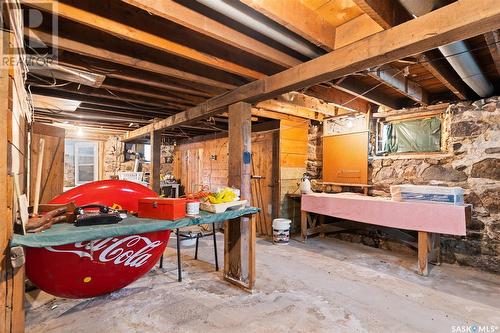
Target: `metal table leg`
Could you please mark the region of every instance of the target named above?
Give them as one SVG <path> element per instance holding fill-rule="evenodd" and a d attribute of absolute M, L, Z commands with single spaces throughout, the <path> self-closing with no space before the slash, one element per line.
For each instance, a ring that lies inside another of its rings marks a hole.
<path fill-rule="evenodd" d="M 177 227 L 176 231 L 177 239 L 177 254 L 178 272 L 178 282 L 182 282 L 181 262 L 180 243 L 180 239 L 179 230 Z"/>
<path fill-rule="evenodd" d="M 215 223 L 212 223 L 213 229 L 213 235 L 214 247 L 215 261 L 216 271 L 219 271 L 218 258 L 217 249 L 216 234 L 216 230 Z"/>

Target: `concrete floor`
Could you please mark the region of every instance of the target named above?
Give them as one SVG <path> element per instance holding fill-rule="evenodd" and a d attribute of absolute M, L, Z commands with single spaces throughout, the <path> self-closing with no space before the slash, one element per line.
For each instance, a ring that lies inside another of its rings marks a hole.
<path fill-rule="evenodd" d="M 130 286 L 110 295 L 88 300 L 55 299 L 44 293 L 28 296 L 26 332 L 37 332 L 114 332 L 311 332 L 480 332 L 473 325 L 489 329 L 488 333 L 500 330 L 500 276 L 481 272 L 470 268 L 447 265 L 432 268 L 430 277 L 424 278 L 415 274 L 416 257 L 344 242 L 339 240 L 314 238 L 306 244 L 293 242 L 288 246 L 275 246 L 264 240 L 257 241 L 257 283 L 255 292 L 250 294 L 231 286 L 222 280 L 222 274 L 214 272 L 211 243 L 208 239 L 201 242 L 200 261 L 193 260 L 194 248 L 183 250 L 184 278 L 182 284 L 176 281 L 175 251 L 168 247 L 165 268 L 161 270 L 157 268 Z"/>

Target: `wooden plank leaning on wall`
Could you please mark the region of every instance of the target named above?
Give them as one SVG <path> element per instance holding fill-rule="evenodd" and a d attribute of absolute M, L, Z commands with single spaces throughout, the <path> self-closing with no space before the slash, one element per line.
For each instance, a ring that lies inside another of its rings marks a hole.
<path fill-rule="evenodd" d="M 23 152 L 25 148 L 25 141 L 20 144 L 16 140 L 20 138 L 26 139 L 25 122 L 13 123 L 14 113 L 12 102 L 19 99 L 14 80 L 20 77 L 16 73 L 20 68 L 7 65 L 3 66 L 4 62 L 0 63 L 0 167 L 0 184 L 5 184 L 0 187 L 0 314 L 0 333 L 24 332 L 24 266 L 15 270 L 11 265 L 9 241 L 13 232 L 13 210 L 14 196 L 12 171 L 14 163 L 20 169 L 18 173 L 24 174 L 25 168 L 24 162 L 20 160 L 23 156 L 18 153 L 20 148 Z M 2 61 L 8 57 L 12 60 L 10 47 L 14 37 L 11 33 L 1 32 L 0 37 L 0 42 L 2 53 Z M 14 133 L 23 133 L 18 138 Z M 17 142 L 16 146 L 12 145 L 15 140 Z M 15 132 L 13 126 L 18 126 Z M 25 187 L 21 187 L 23 194 Z M 11 60 L 7 63 L 12 64 Z"/>
<path fill-rule="evenodd" d="M 254 289 L 255 279 L 255 241 L 256 234 L 255 219 L 252 217 L 242 217 L 240 223 L 232 223 L 226 222 L 224 228 L 224 276 L 226 280 L 239 285 L 249 290 Z M 251 195 L 251 104 L 241 102 L 233 105 L 229 106 L 229 155 L 228 164 L 229 170 L 228 185 L 233 187 L 240 188 L 242 198 L 250 201 Z"/>

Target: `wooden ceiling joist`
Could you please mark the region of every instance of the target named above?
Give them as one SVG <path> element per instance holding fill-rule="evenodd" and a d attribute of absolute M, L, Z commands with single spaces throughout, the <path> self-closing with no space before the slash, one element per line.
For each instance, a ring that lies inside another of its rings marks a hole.
<path fill-rule="evenodd" d="M 205 92 L 199 91 L 192 89 L 184 88 L 174 85 L 142 78 L 126 74 L 118 73 L 110 73 L 105 75 L 108 77 L 143 85 L 166 90 L 183 93 L 195 96 L 206 97 L 206 98 L 213 97 L 213 95 Z"/>
<path fill-rule="evenodd" d="M 171 0 L 158 1 L 156 0 L 122 0 L 125 2 L 153 14 L 213 38 L 222 42 L 246 51 L 250 53 L 285 67 L 292 67 L 302 62 L 301 61 L 281 51 L 275 49 L 234 29 L 175 2 Z"/>
<path fill-rule="evenodd" d="M 315 111 L 301 106 L 287 103 L 283 103 L 273 99 L 261 102 L 255 105 L 255 109 L 260 110 L 265 110 L 272 111 L 278 113 L 285 114 L 302 118 L 315 120 L 322 121 L 324 117 L 324 114 Z M 271 119 L 276 119 L 275 117 Z"/>
<path fill-rule="evenodd" d="M 232 89 L 237 87 L 228 83 L 215 80 L 198 75 L 186 72 L 173 68 L 148 61 L 121 54 L 104 49 L 91 46 L 87 44 L 59 36 L 53 39 L 51 35 L 42 31 L 25 28 L 25 35 L 31 38 L 35 37 L 39 39 L 44 43 L 53 47 L 94 58 L 112 62 L 153 73 L 160 74 L 171 77 L 225 89 Z"/>
<path fill-rule="evenodd" d="M 335 47 L 335 27 L 328 22 L 321 16 L 317 13 L 303 4 L 299 1 L 254 0 L 242 0 L 243 3 L 258 11 L 309 41 L 320 47 L 331 52 Z"/>
<path fill-rule="evenodd" d="M 383 83 L 391 87 L 403 95 L 409 98 L 422 105 L 429 105 L 429 93 L 412 80 L 404 76 L 404 71 L 395 68 L 390 66 L 383 66 L 373 71 L 369 71 L 369 75 L 374 78 Z"/>
<path fill-rule="evenodd" d="M 402 23 L 413 19 L 412 15 L 403 7 L 399 1 L 387 0 L 354 0 L 355 3 L 367 14 L 384 29 L 389 29 Z M 459 77 L 448 68 L 448 65 L 444 64 L 439 65 L 435 62 L 427 61 L 432 57 L 431 53 L 425 52 L 422 56 L 421 60 L 428 60 L 423 62 L 424 67 L 436 78 L 459 98 L 462 100 L 466 99 L 467 94 L 467 90 Z"/>
<path fill-rule="evenodd" d="M 342 80 L 334 85 L 336 89 L 352 94 L 359 99 L 364 99 L 372 103 L 380 106 L 384 106 L 393 109 L 399 109 L 402 105 L 396 99 L 383 93 L 371 86 L 351 76 L 342 79 Z"/>
<path fill-rule="evenodd" d="M 281 103 L 308 109 L 328 116 L 336 115 L 337 110 L 338 106 L 327 102 L 320 99 L 296 92 L 291 92 L 289 93 L 283 94 L 277 97 L 276 100 Z"/>
<path fill-rule="evenodd" d="M 418 56 L 418 62 L 436 78 L 445 86 L 456 96 L 461 100 L 467 99 L 468 92 L 467 94 L 468 89 L 462 80 L 459 76 L 450 66 L 443 62 L 439 60 L 434 60 L 436 59 L 443 58 L 439 51 L 435 50 L 424 52 L 424 53 Z"/>
<path fill-rule="evenodd" d="M 255 9 L 261 12 L 271 19 L 313 42 L 318 43 L 319 40 L 327 41 L 329 45 L 322 44 L 323 48 L 329 51 L 336 49 L 373 34 L 383 29 L 366 14 L 345 23 L 338 27 L 332 25 L 299 1 L 252 0 L 244 0 L 243 2 Z M 346 108 L 352 110 L 365 112 L 366 107 L 356 105 L 363 102 L 367 105 L 372 102 L 369 96 L 362 95 L 356 90 L 350 92 L 345 84 L 341 89 L 336 89 L 339 96 L 337 99 L 352 100 L 351 106 Z M 334 94 L 328 93 L 329 97 L 332 98 Z M 391 101 L 390 103 L 382 102 L 386 104 L 395 104 Z M 348 95 L 346 99 L 344 95 Z"/>
<path fill-rule="evenodd" d="M 333 51 L 328 54 L 299 65 L 274 75 L 249 83 L 223 95 L 211 99 L 206 102 L 165 119 L 128 133 L 123 140 L 128 140 L 140 137 L 152 131 L 166 128 L 206 117 L 220 112 L 223 107 L 242 101 L 253 103 L 271 98 L 281 94 L 331 80 L 372 67 L 380 66 L 386 63 L 426 51 L 451 42 L 479 35 L 498 28 L 500 24 L 500 8 L 495 0 L 461 0 L 422 16 L 378 33 Z"/>
<path fill-rule="evenodd" d="M 66 87 L 60 87 L 56 89 L 52 88 L 38 87 L 31 87 L 32 92 L 42 95 L 72 99 L 73 100 L 86 101 L 90 98 L 96 98 L 100 100 L 108 100 L 120 102 L 130 103 L 130 105 L 134 106 L 138 109 L 143 108 L 145 109 L 150 108 L 174 110 L 178 111 L 186 108 L 184 105 L 178 105 L 167 102 L 156 101 L 138 96 L 129 95 L 125 96 L 111 92 L 87 89 L 73 90 Z"/>
<path fill-rule="evenodd" d="M 401 4 L 399 1 L 389 0 L 353 0 L 359 7 L 384 29 L 390 29 L 390 28 L 405 22 L 413 18 L 408 12 Z"/>
<path fill-rule="evenodd" d="M 260 79 L 266 75 L 259 72 L 224 59 L 210 55 L 151 33 L 137 29 L 126 24 L 112 20 L 61 2 L 54 0 L 43 2 L 35 0 L 25 0 L 24 2 L 30 6 L 50 13 L 56 7 L 58 12 L 52 13 L 78 23 L 97 29 L 126 40 L 171 54 L 195 61 L 208 66 L 244 77 L 252 79 Z"/>
<path fill-rule="evenodd" d="M 105 82 L 101 86 L 100 88 L 118 92 L 137 95 L 151 98 L 159 100 L 162 100 L 175 103 L 179 105 L 196 105 L 204 101 L 206 99 L 198 99 L 186 98 L 172 97 L 165 93 L 155 92 L 151 92 L 140 89 L 129 87 L 123 85 L 113 84 L 109 84 Z"/>
<path fill-rule="evenodd" d="M 326 87 L 318 85 L 306 89 L 305 94 L 312 96 L 333 104 L 338 107 L 358 112 L 366 112 L 370 111 L 371 107 L 371 103 L 364 98 L 355 98 L 357 97 L 351 93 L 353 92 L 346 89 L 345 91 L 338 88 L 332 87 Z"/>
<path fill-rule="evenodd" d="M 500 75 L 500 30 L 495 30 L 485 33 L 484 36 L 485 40 L 488 46 L 493 62 L 494 62 L 497 73 Z"/>

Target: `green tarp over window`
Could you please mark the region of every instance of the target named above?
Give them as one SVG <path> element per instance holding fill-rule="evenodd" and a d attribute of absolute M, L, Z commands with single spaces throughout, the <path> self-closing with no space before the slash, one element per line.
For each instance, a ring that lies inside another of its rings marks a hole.
<path fill-rule="evenodd" d="M 387 139 L 385 143 L 384 150 L 387 152 L 433 152 L 441 150 L 441 122 L 439 118 L 433 117 L 434 118 L 423 119 L 419 119 L 387 124 L 384 126 L 385 136 Z"/>

